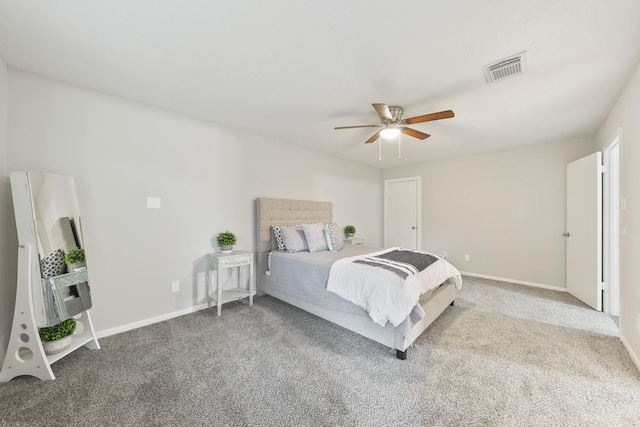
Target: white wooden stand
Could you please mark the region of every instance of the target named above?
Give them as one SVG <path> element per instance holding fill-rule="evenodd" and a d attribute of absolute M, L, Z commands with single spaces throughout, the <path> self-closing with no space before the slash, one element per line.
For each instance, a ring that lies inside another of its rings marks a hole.
<path fill-rule="evenodd" d="M 221 308 L 224 303 L 239 300 L 248 296 L 251 307 L 253 304 L 253 297 L 255 294 L 255 285 L 253 281 L 253 272 L 254 266 L 253 261 L 254 255 L 252 252 L 240 251 L 234 251 L 230 253 L 211 253 L 208 255 L 209 263 L 209 270 L 217 270 L 217 290 L 215 294 L 211 294 L 210 287 L 211 278 L 209 277 L 207 281 L 207 298 L 209 307 L 212 307 L 211 302 L 214 301 L 217 307 L 217 315 L 221 316 Z M 238 267 L 238 287 L 233 289 L 223 290 L 222 287 L 221 273 L 223 269 Z M 242 288 L 240 282 L 240 268 L 247 265 L 249 268 L 247 289 Z"/>
<path fill-rule="evenodd" d="M 73 335 L 71 345 L 59 353 L 51 355 L 45 354 L 39 335 L 31 280 L 34 272 L 34 266 L 39 269 L 37 251 L 29 245 L 21 245 L 19 249 L 18 264 L 18 276 L 14 314 L 9 343 L 3 364 L 0 373 L 0 382 L 7 382 L 20 375 L 31 375 L 43 380 L 53 380 L 55 377 L 50 365 L 82 346 L 94 349 L 100 348 L 94 331 L 89 312 L 86 311 L 75 317 L 77 324 L 76 331 Z M 36 273 L 39 280 L 40 275 Z"/>
<path fill-rule="evenodd" d="M 82 346 L 97 350 L 99 346 L 88 311 L 80 311 L 86 307 L 90 307 L 90 299 L 80 296 L 83 306 L 74 305 L 73 313 L 81 313 L 73 317 L 78 322 L 69 347 L 53 355 L 46 355 L 40 339 L 38 328 L 52 325 L 47 312 L 47 304 L 52 303 L 49 296 L 45 301 L 38 248 L 42 241 L 38 232 L 38 227 L 42 231 L 43 224 L 37 225 L 42 218 L 43 209 L 59 216 L 63 215 L 58 209 L 63 210 L 66 217 L 70 215 L 77 220 L 78 245 L 82 242 L 79 224 L 80 219 L 74 182 L 74 178 L 26 171 L 11 173 L 11 184 L 19 246 L 16 297 L 13 320 L 8 347 L 0 372 L 0 382 L 7 382 L 20 375 L 30 375 L 45 380 L 56 379 L 49 365 Z M 57 315 L 62 317 L 66 308 L 65 298 L 62 294 L 62 288 L 82 283 L 87 293 L 88 274 L 73 273 L 50 278 L 47 284 L 54 295 L 53 302 L 59 305 Z M 34 195 L 43 196 L 45 205 L 35 209 Z M 47 182 L 49 190 L 43 194 L 43 182 Z M 36 183 L 36 188 L 32 189 L 32 183 Z"/>

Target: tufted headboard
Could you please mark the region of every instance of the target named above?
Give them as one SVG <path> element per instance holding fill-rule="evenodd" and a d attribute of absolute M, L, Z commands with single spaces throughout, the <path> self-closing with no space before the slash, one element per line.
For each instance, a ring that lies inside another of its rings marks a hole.
<path fill-rule="evenodd" d="M 332 223 L 332 202 L 326 202 L 263 198 L 257 198 L 256 203 L 256 270 L 258 287 L 260 290 L 264 274 L 268 268 L 268 255 L 270 251 L 277 249 L 275 239 L 271 230 L 271 225 L 295 225 L 305 223 L 315 223 L 319 222 Z"/>

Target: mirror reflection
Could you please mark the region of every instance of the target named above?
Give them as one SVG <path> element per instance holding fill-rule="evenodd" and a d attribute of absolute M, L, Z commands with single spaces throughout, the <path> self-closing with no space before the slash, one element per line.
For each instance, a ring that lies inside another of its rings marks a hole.
<path fill-rule="evenodd" d="M 46 312 L 49 324 L 55 324 L 83 312 L 91 307 L 91 300 L 83 244 L 80 215 L 74 179 L 72 177 L 28 171 L 28 179 L 33 211 L 37 250 L 40 261 L 40 267 Z"/>

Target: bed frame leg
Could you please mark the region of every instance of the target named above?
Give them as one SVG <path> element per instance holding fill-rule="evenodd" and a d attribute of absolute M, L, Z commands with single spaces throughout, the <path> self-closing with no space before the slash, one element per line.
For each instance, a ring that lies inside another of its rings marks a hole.
<path fill-rule="evenodd" d="M 407 350 L 403 351 L 396 349 L 396 357 L 401 360 L 406 360 L 407 356 Z"/>
<path fill-rule="evenodd" d="M 450 306 L 454 306 L 455 300 L 451 302 L 450 305 Z"/>

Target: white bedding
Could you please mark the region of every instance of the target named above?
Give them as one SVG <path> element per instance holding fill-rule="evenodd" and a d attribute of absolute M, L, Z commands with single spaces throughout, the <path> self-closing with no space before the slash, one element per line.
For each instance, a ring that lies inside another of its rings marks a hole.
<path fill-rule="evenodd" d="M 350 257 L 341 259 L 332 264 L 326 289 L 363 308 L 375 322 L 382 326 L 389 322 L 396 327 L 405 320 L 422 295 L 448 281 L 454 283 L 457 289 L 461 289 L 462 281 L 460 273 L 452 264 L 437 255 L 419 251 L 413 251 L 433 256 L 439 258 L 425 269 L 417 273 L 411 273 L 404 279 L 392 272 L 381 268 L 374 268 L 354 262 L 365 258 L 387 253 L 402 248 L 390 248 L 369 254 Z"/>

